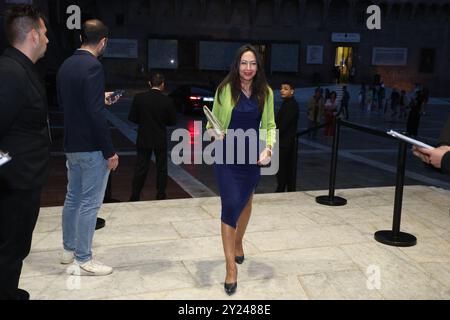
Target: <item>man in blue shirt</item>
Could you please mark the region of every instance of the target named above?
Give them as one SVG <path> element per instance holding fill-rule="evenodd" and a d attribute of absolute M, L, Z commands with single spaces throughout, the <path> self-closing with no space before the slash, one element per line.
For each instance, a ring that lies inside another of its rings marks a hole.
<path fill-rule="evenodd" d="M 97 214 L 102 204 L 110 171 L 116 169 L 118 165 L 118 157 L 114 150 L 107 121 L 104 113 L 105 105 L 115 103 L 118 99 L 110 100 L 105 93 L 105 78 L 103 68 L 97 58 L 103 54 L 107 45 L 108 29 L 100 20 L 88 20 L 83 25 L 81 32 L 81 48 L 65 61 L 59 70 L 57 78 L 58 98 L 60 105 L 64 111 L 64 149 L 67 158 L 68 178 L 68 185 L 66 198 L 63 211 L 63 243 L 64 249 L 60 263 L 65 264 L 75 263 L 76 268 L 70 268 L 71 272 L 78 272 L 82 275 L 106 275 L 112 273 L 113 269 L 93 259 L 91 249 L 96 224 Z"/>

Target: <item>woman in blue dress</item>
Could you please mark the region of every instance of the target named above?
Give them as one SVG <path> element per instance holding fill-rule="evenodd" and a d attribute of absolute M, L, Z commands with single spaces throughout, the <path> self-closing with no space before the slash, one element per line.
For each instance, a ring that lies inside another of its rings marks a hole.
<path fill-rule="evenodd" d="M 226 276 L 224 286 L 226 293 L 230 295 L 234 294 L 237 288 L 237 264 L 242 264 L 244 260 L 243 238 L 251 215 L 253 194 L 260 179 L 261 171 L 261 164 L 272 155 L 272 147 L 275 143 L 276 127 L 274 113 L 273 91 L 268 85 L 258 51 L 252 45 L 245 45 L 238 50 L 230 72 L 218 87 L 212 112 L 222 125 L 225 130 L 225 135 L 217 136 L 212 129 L 209 133 L 224 141 L 223 159 L 219 162 L 217 156 L 214 170 L 220 192 L 222 208 L 221 217 L 221 231 L 226 263 Z M 243 144 L 237 144 L 239 132 L 248 136 L 254 135 L 254 139 L 246 138 Z M 261 151 L 258 147 L 259 137 L 266 141 L 266 147 Z M 226 154 L 234 149 L 234 157 L 227 158 Z M 208 123 L 207 128 L 211 129 L 212 125 Z"/>

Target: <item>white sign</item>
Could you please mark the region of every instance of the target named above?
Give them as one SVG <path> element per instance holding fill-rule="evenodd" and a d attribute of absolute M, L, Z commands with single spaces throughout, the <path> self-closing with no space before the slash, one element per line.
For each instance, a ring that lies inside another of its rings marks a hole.
<path fill-rule="evenodd" d="M 323 46 L 315 45 L 308 45 L 307 48 L 307 58 L 306 63 L 309 64 L 323 64 Z"/>
<path fill-rule="evenodd" d="M 358 33 L 332 33 L 332 42 L 342 42 L 359 43 L 360 41 L 360 34 Z"/>
<path fill-rule="evenodd" d="M 128 39 L 108 39 L 107 46 L 106 50 L 104 54 L 104 58 L 129 58 L 134 59 L 138 58 L 138 40 Z"/>
<path fill-rule="evenodd" d="M 408 48 L 400 48 L 378 47 L 374 47 L 372 57 L 372 65 L 376 65 L 399 66 L 403 66 L 407 65 Z"/>

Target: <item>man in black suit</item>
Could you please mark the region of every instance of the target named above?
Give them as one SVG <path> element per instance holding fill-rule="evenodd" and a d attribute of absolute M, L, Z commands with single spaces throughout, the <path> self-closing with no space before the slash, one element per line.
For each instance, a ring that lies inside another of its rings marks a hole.
<path fill-rule="evenodd" d="M 280 92 L 283 102 L 281 107 L 276 116 L 277 129 L 279 130 L 279 146 L 280 158 L 279 170 L 277 176 L 277 180 L 278 184 L 276 192 L 285 192 L 286 188 L 289 193 L 295 191 L 295 168 L 296 164 L 295 145 L 299 114 L 299 107 L 294 95 L 294 88 L 292 84 L 288 83 L 282 83 Z"/>
<path fill-rule="evenodd" d="M 29 5 L 12 6 L 6 13 L 6 35 L 11 46 L 4 53 L 0 58 L 0 150 L 7 151 L 13 157 L 11 161 L 0 167 L 0 300 L 7 299 L 19 300 L 29 298 L 28 292 L 18 288 L 23 261 L 30 252 L 33 231 L 39 214 L 41 190 L 47 179 L 48 170 L 50 135 L 48 123 L 48 107 L 45 89 L 34 65 L 46 52 L 48 40 L 46 36 L 47 31 L 43 17 L 37 9 Z"/>
<path fill-rule="evenodd" d="M 74 263 L 75 268 L 68 269 L 72 272 L 80 271 L 81 275 L 90 275 L 99 276 L 111 274 L 113 269 L 93 259 L 92 250 L 92 243 L 99 209 L 101 208 L 110 171 L 115 171 L 119 163 L 119 159 L 114 149 L 105 112 L 105 106 L 116 102 L 118 98 L 110 99 L 110 95 L 105 92 L 105 77 L 103 67 L 97 58 L 105 52 L 109 32 L 108 27 L 98 20 L 88 20 L 83 24 L 81 32 L 81 47 L 72 56 L 65 60 L 58 72 L 57 81 L 58 100 L 61 107 L 64 111 L 64 150 L 67 158 L 68 180 L 67 194 L 63 210 L 63 247 L 61 263 L 66 264 Z"/>
<path fill-rule="evenodd" d="M 151 77 L 149 83 L 151 90 L 145 93 L 137 94 L 133 100 L 132 106 L 129 115 L 129 120 L 138 124 L 137 151 L 137 158 L 132 186 L 132 194 L 129 201 L 139 201 L 149 168 L 152 154 L 155 153 L 157 173 L 156 182 L 157 192 L 156 199 L 161 200 L 166 199 L 167 173 L 167 135 L 166 126 L 176 125 L 176 112 L 172 100 L 161 92 L 165 89 L 165 80 L 163 74 L 157 73 Z"/>

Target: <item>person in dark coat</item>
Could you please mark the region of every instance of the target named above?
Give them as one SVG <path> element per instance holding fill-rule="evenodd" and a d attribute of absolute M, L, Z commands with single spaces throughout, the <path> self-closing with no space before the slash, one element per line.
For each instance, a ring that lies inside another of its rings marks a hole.
<path fill-rule="evenodd" d="M 420 91 L 418 91 L 415 94 L 414 100 L 413 98 L 410 105 L 410 110 L 407 122 L 407 130 L 408 135 L 415 137 L 418 135 L 418 130 L 420 122 L 421 114 L 422 99 Z"/>
<path fill-rule="evenodd" d="M 29 300 L 29 292 L 18 288 L 23 262 L 30 252 L 32 240 L 32 234 L 39 214 L 41 190 L 47 180 L 48 172 L 50 133 L 48 122 L 48 106 L 45 88 L 35 66 L 36 62 L 45 55 L 48 42 L 43 15 L 31 5 L 17 5 L 10 8 L 6 14 L 6 36 L 11 47 L 7 48 L 0 59 L 0 150 L 8 152 L 12 160 L 0 167 L 0 300 Z"/>
<path fill-rule="evenodd" d="M 132 193 L 129 201 L 139 201 L 149 169 L 151 158 L 153 153 L 155 154 L 157 174 L 156 179 L 157 192 L 156 197 L 157 200 L 162 200 L 167 198 L 166 191 L 168 173 L 167 164 L 167 131 L 165 127 L 175 125 L 177 120 L 175 108 L 172 99 L 166 96 L 162 92 L 165 87 L 165 80 L 162 74 L 156 73 L 149 80 L 149 84 L 152 89 L 147 92 L 136 95 L 133 101 L 129 116 L 129 120 L 138 124 L 137 151 L 137 157 L 134 177 L 132 184 Z"/>
<path fill-rule="evenodd" d="M 280 93 L 283 100 L 281 107 L 276 116 L 276 124 L 279 131 L 279 143 L 280 161 L 279 170 L 277 176 L 277 182 L 278 184 L 276 192 L 284 192 L 286 191 L 291 192 L 295 191 L 295 186 L 296 178 L 295 174 L 296 158 L 296 148 L 295 144 L 298 124 L 299 112 L 299 107 L 294 95 L 294 86 L 288 82 L 281 85 Z"/>

